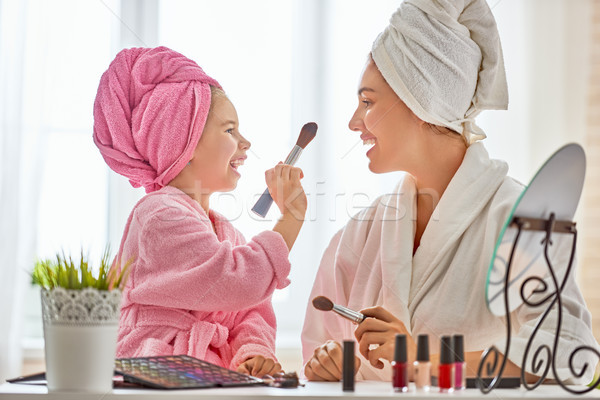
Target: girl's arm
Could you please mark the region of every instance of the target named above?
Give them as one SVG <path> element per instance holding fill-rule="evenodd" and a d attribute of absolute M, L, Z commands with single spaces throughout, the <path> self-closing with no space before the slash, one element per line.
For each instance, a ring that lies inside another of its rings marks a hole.
<path fill-rule="evenodd" d="M 230 332 L 230 341 L 233 358 L 230 365 L 230 369 L 235 369 L 246 360 L 256 356 L 261 356 L 272 359 L 276 361 L 275 352 L 276 320 L 274 312 L 271 303 L 271 299 L 268 299 L 256 306 L 238 313 L 235 319 L 234 327 Z"/>
<path fill-rule="evenodd" d="M 284 239 L 290 251 L 296 239 L 303 224 L 307 206 L 307 200 L 306 195 L 301 185 L 300 181 L 303 177 L 303 173 L 301 169 L 280 163 L 272 169 L 266 171 L 265 176 L 266 182 L 271 196 L 282 214 L 273 231 L 280 233 Z"/>
<path fill-rule="evenodd" d="M 283 238 L 289 250 L 291 250 L 296 239 L 303 224 L 303 219 L 298 219 L 290 213 L 282 215 L 274 227 L 272 231 L 279 233 Z"/>
<path fill-rule="evenodd" d="M 125 294 L 134 303 L 209 312 L 218 311 L 235 311 L 254 306 L 269 298 L 276 288 L 283 288 L 289 284 L 288 275 L 290 271 L 287 245 L 280 234 L 272 231 L 266 231 L 257 235 L 246 244 L 235 246 L 229 240 L 219 241 L 212 230 L 211 225 L 184 207 L 166 207 L 153 215 L 144 222 L 140 236 L 139 253 L 131 273 L 132 288 Z"/>

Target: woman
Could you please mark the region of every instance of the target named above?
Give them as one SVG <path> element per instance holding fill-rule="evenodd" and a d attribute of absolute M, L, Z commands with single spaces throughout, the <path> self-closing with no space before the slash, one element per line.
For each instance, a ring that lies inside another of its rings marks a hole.
<path fill-rule="evenodd" d="M 358 327 L 332 313 L 324 313 L 308 306 L 302 336 L 306 378 L 313 380 L 339 380 L 341 375 L 341 340 L 357 338 L 361 355 L 356 360 L 358 379 L 391 379 L 388 361 L 392 360 L 395 334 L 407 334 L 409 361 L 414 361 L 416 352 L 415 339 L 417 334 L 429 334 L 432 353 L 439 351 L 439 339 L 443 334 L 464 334 L 468 375 L 475 375 L 482 350 L 493 344 L 504 349 L 505 321 L 491 314 L 485 304 L 485 286 L 487 270 L 500 230 L 524 186 L 506 176 L 508 168 L 505 162 L 490 159 L 480 139 L 486 137 L 473 120 L 484 109 L 507 109 L 508 97 L 501 47 L 495 21 L 485 0 L 450 1 L 406 0 L 394 14 L 389 25 L 375 41 L 358 89 L 359 104 L 348 125 L 352 131 L 359 132 L 364 144 L 372 146 L 367 153 L 371 172 L 406 171 L 393 194 L 380 197 L 368 208 L 357 214 L 333 238 L 322 259 L 310 298 L 323 294 L 336 303 L 360 310 L 369 317 Z M 563 292 L 564 309 L 561 348 L 567 354 L 578 345 L 598 346 L 591 332 L 591 318 L 572 275 Z M 541 311 L 521 307 L 513 312 L 514 333 L 505 375 L 517 375 L 526 343 Z M 552 343 L 554 328 L 550 323 L 537 336 L 544 343 Z M 558 356 L 559 376 L 568 376 L 567 357 Z M 594 369 L 589 368 L 580 381 L 590 382 Z"/>

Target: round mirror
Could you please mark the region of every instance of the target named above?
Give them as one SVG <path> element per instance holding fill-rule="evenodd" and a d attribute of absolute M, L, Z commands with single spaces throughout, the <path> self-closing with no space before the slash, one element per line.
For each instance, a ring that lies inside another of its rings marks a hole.
<path fill-rule="evenodd" d="M 547 160 L 518 198 L 500 232 L 488 271 L 486 287 L 486 299 L 488 307 L 493 314 L 499 316 L 506 315 L 504 303 L 504 284 L 508 263 L 518 230 L 513 221 L 514 217 L 548 219 L 553 212 L 556 220 L 572 221 L 580 198 L 585 176 L 585 153 L 579 144 L 568 144 L 560 149 Z M 546 235 L 545 231 L 522 230 L 519 237 L 513 256 L 508 283 L 509 313 L 523 303 L 520 292 L 523 282 L 530 277 L 535 276 L 542 278 L 548 277 L 548 268 L 544 253 L 544 246 L 542 242 Z M 573 239 L 556 241 L 549 247 L 549 259 L 555 269 L 564 269 L 569 258 Z M 526 299 L 536 289 L 536 285 L 528 283 L 523 290 Z M 564 236 L 569 234 L 553 232 L 551 237 Z"/>

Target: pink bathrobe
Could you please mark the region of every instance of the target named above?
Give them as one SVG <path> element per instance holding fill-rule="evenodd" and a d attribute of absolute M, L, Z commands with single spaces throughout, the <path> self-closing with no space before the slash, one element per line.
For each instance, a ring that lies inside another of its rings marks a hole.
<path fill-rule="evenodd" d="M 212 211 L 209 218 L 199 204 L 176 188 L 166 186 L 141 198 L 131 213 L 125 229 L 118 256 L 123 262 L 135 256 L 123 295 L 117 350 L 117 357 L 138 357 L 160 355 L 185 354 L 233 369 L 250 357 L 258 355 L 275 359 L 276 320 L 271 303 L 272 291 L 288 286 L 290 266 L 287 247 L 281 235 L 272 231 L 262 232 L 246 243 L 242 235 L 222 216 Z M 214 223 L 216 234 L 210 222 Z"/>

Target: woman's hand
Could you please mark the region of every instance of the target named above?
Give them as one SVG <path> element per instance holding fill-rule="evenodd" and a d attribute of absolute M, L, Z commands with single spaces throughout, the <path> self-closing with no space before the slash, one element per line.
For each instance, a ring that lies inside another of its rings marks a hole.
<path fill-rule="evenodd" d="M 305 365 L 304 373 L 308 380 L 315 381 L 339 381 L 342 376 L 342 366 L 343 352 L 342 347 L 339 342 L 331 340 L 316 348 L 312 357 Z M 355 356 L 355 373 L 358 372 L 361 363 L 359 358 Z"/>
<path fill-rule="evenodd" d="M 393 361 L 396 334 L 405 334 L 407 337 L 408 360 L 414 360 L 416 353 L 416 344 L 403 323 L 383 307 L 378 306 L 369 308 L 359 311 L 367 317 L 362 323 L 360 323 L 355 331 L 355 336 L 359 344 L 359 351 L 371 364 L 375 368 L 381 369 L 385 366 L 379 359 L 384 359 L 389 361 Z M 379 345 L 375 349 L 370 349 L 370 345 Z"/>
<path fill-rule="evenodd" d="M 238 372 L 258 377 L 261 377 L 265 375 L 272 375 L 282 370 L 281 365 L 273 359 L 264 357 L 259 355 L 250 358 L 238 366 L 237 371 Z"/>
<path fill-rule="evenodd" d="M 303 177 L 303 171 L 299 168 L 281 163 L 279 163 L 274 168 L 270 169 L 265 172 L 265 177 L 269 192 L 271 196 L 283 215 L 291 215 L 298 220 L 303 220 L 307 209 L 307 198 L 300 181 Z"/>

